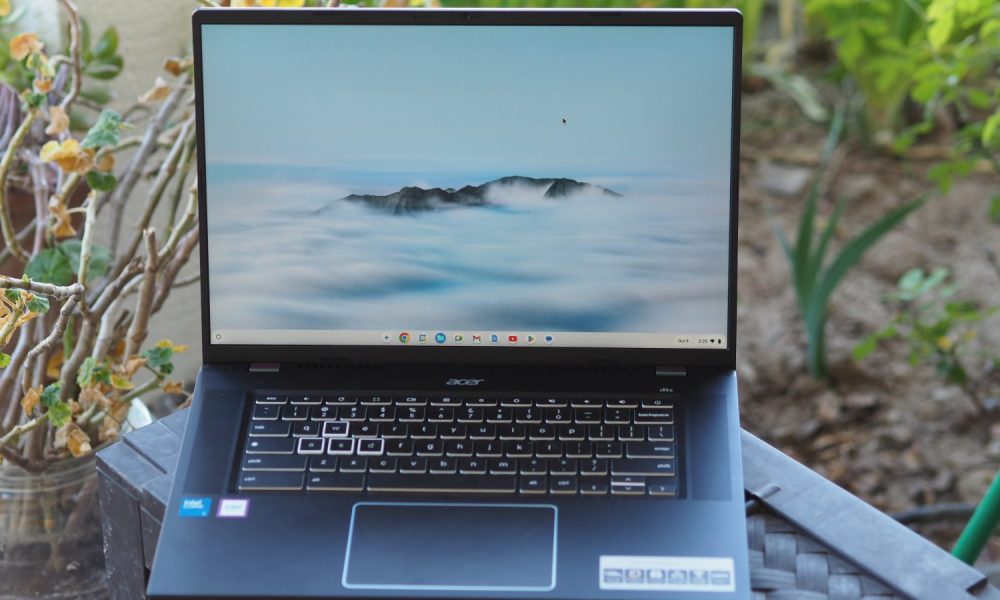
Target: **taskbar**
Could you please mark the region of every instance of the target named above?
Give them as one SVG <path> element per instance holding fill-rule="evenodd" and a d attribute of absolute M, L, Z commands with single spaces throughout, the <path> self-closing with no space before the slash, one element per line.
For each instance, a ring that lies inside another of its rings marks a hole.
<path fill-rule="evenodd" d="M 438 330 L 272 330 L 220 329 L 212 331 L 211 340 L 212 345 L 352 346 L 449 347 L 508 347 L 541 348 L 549 347 L 608 348 L 706 349 L 728 349 L 726 336 L 722 334 L 601 332 L 561 332 Z"/>

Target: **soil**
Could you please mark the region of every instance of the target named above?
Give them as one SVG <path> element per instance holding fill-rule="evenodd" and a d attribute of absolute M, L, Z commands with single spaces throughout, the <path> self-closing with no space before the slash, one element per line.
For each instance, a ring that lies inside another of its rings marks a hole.
<path fill-rule="evenodd" d="M 1000 422 L 995 411 L 978 416 L 962 390 L 943 381 L 930 366 L 909 365 L 905 342 L 889 342 L 860 364 L 852 359 L 850 350 L 868 334 L 886 325 L 894 312 L 885 298 L 908 269 L 947 267 L 961 289 L 959 296 L 989 306 L 1000 304 L 1000 273 L 987 250 L 1000 254 L 1000 225 L 987 219 L 988 199 L 1000 190 L 1000 177 L 983 173 L 957 181 L 949 195 L 935 197 L 879 242 L 845 278 L 831 299 L 827 335 L 829 384 L 816 383 L 807 373 L 804 334 L 790 278 L 789 264 L 773 230 L 776 224 L 793 237 L 807 190 L 803 174 L 812 182 L 828 126 L 810 123 L 790 100 L 772 89 L 743 96 L 743 119 L 738 282 L 738 367 L 744 427 L 882 510 L 893 512 L 944 502 L 978 503 L 1000 464 Z M 826 217 L 839 197 L 853 201 L 835 235 L 840 244 L 890 209 L 936 188 L 925 175 L 934 162 L 902 160 L 848 141 L 835 154 L 819 215 Z M 982 322 L 974 346 L 1000 357 L 1000 314 Z M 995 402 L 1000 388 L 1000 369 L 975 374 L 986 397 Z M 958 528 L 924 528 L 937 543 L 950 547 Z"/>

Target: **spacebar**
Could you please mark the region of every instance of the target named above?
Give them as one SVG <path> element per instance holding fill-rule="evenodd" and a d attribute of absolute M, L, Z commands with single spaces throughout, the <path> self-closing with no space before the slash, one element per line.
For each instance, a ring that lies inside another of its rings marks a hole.
<path fill-rule="evenodd" d="M 448 492 L 479 493 L 511 493 L 515 492 L 516 477 L 512 475 L 454 475 L 369 473 L 367 477 L 367 490 L 373 492 L 427 492 L 431 493 Z"/>

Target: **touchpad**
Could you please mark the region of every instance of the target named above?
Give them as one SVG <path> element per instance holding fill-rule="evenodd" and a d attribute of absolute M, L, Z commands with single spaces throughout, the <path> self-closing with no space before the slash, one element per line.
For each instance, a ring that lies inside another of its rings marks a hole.
<path fill-rule="evenodd" d="M 554 588 L 557 523 L 557 508 L 552 505 L 435 503 L 387 503 L 361 502 L 354 507 L 344 568 L 343 585 L 349 588 L 392 589 L 431 589 L 548 591 Z"/>

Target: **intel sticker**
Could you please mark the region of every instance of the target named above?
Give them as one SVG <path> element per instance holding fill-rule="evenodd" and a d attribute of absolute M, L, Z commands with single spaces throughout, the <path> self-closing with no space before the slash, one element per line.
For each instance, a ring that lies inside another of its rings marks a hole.
<path fill-rule="evenodd" d="M 734 563 L 732 559 L 721 557 L 634 556 L 616 556 L 602 555 L 599 562 L 599 586 L 604 590 L 665 591 L 711 592 L 735 592 Z"/>
<path fill-rule="evenodd" d="M 182 517 L 209 517 L 211 512 L 212 498 L 182 498 L 178 514 Z"/>
<path fill-rule="evenodd" d="M 220 518 L 246 518 L 249 510 L 249 499 L 227 498 L 220 499 L 217 515 Z"/>

